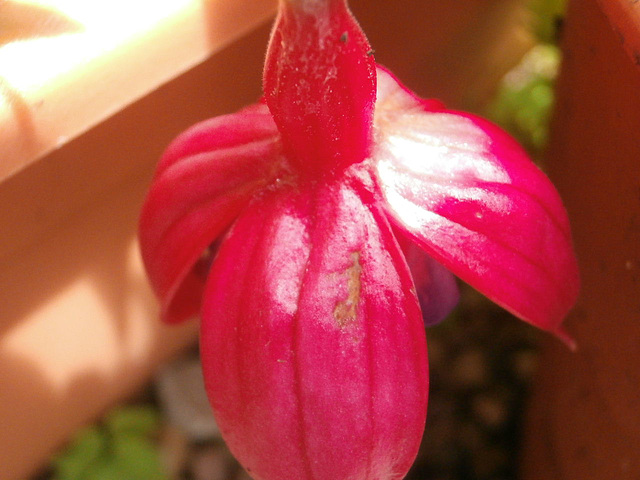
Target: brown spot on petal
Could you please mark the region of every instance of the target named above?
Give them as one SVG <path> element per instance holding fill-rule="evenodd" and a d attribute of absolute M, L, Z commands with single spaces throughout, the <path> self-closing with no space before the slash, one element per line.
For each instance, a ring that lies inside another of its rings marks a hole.
<path fill-rule="evenodd" d="M 357 313 L 357 308 L 360 300 L 361 286 L 361 279 L 362 267 L 360 263 L 360 251 L 351 253 L 352 265 L 343 272 L 347 278 L 347 285 L 348 295 L 346 299 L 337 303 L 334 312 L 334 316 L 340 328 L 343 328 L 351 324 L 355 321 Z"/>

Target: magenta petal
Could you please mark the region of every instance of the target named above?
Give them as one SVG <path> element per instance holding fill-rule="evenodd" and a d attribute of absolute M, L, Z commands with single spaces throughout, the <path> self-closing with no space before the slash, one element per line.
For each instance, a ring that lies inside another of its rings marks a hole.
<path fill-rule="evenodd" d="M 155 177 L 159 176 L 164 170 L 177 162 L 182 162 L 185 158 L 190 157 L 203 153 L 248 148 L 254 143 L 271 138 L 278 132 L 267 106 L 263 103 L 258 103 L 246 107 L 235 113 L 210 118 L 192 126 L 175 138 L 164 152 L 156 168 Z"/>
<path fill-rule="evenodd" d="M 207 248 L 228 226 L 246 204 L 255 191 L 272 180 L 280 167 L 280 149 L 277 130 L 266 107 L 261 104 L 238 113 L 212 119 L 196 125 L 178 137 L 168 148 L 161 161 L 142 210 L 139 226 L 139 237 L 143 259 L 151 282 L 162 303 L 162 315 L 165 321 L 173 322 L 181 321 L 198 312 L 206 274 L 198 268 L 198 262 Z"/>
<path fill-rule="evenodd" d="M 365 204 L 355 191 L 341 184 L 287 188 L 269 193 L 253 202 L 237 221 L 219 250 L 206 288 L 202 322 L 201 351 L 207 392 L 228 447 L 252 475 L 262 480 L 364 480 L 404 478 L 417 452 L 425 421 L 428 384 L 425 333 L 408 270 L 383 214 Z"/>
<path fill-rule="evenodd" d="M 542 328 L 557 332 L 563 319 L 576 300 L 579 282 L 567 216 L 559 196 L 550 182 L 512 138 L 491 123 L 469 114 L 435 109 L 411 95 L 384 71 L 379 71 L 379 94 L 375 117 L 378 146 L 375 155 L 378 178 L 390 213 L 396 224 L 440 263 L 493 300 L 520 317 Z"/>
<path fill-rule="evenodd" d="M 459 289 L 454 275 L 412 242 L 403 239 L 401 235 L 396 235 L 399 241 L 411 272 L 420 304 L 425 325 L 430 326 L 436 325 L 446 318 L 457 305 L 460 297 Z"/>

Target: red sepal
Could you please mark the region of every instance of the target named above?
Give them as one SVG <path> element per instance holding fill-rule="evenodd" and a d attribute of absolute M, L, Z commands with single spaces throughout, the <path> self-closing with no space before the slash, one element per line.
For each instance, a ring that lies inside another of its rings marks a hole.
<path fill-rule="evenodd" d="M 379 70 L 380 93 L 376 107 L 377 148 L 374 155 L 379 183 L 386 199 L 386 208 L 396 225 L 442 265 L 500 305 L 528 322 L 566 338 L 559 325 L 575 302 L 579 287 L 577 264 L 574 256 L 568 219 L 558 193 L 544 174 L 532 163 L 519 145 L 503 131 L 489 122 L 473 115 L 448 110 L 415 97 L 384 70 Z"/>
<path fill-rule="evenodd" d="M 207 272 L 207 249 L 229 225 L 246 205 L 253 194 L 272 181 L 281 170 L 282 163 L 277 130 L 265 105 L 255 105 L 235 114 L 218 117 L 197 124 L 179 136 L 168 148 L 161 160 L 143 207 L 139 224 L 139 237 L 142 255 L 150 281 L 161 302 L 163 319 L 168 322 L 182 321 L 198 313 Z"/>

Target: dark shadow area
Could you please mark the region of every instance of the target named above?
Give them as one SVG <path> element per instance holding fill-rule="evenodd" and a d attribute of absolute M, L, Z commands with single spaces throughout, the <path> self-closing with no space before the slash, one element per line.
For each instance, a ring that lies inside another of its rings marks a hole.
<path fill-rule="evenodd" d="M 489 2 L 476 2 L 472 1 L 450 2 L 431 0 L 393 2 L 385 0 L 351 0 L 350 5 L 371 43 L 377 62 L 389 68 L 411 89 L 423 97 L 441 99 L 451 108 L 478 110 L 493 92 L 496 82 L 523 55 L 522 35 L 514 35 L 513 26 L 523 15 L 523 2 L 519 0 L 500 0 Z"/>
<path fill-rule="evenodd" d="M 430 393 L 426 425 L 420 452 L 406 480 L 513 480 L 517 478 L 523 432 L 523 416 L 537 362 L 540 334 L 535 328 L 520 321 L 466 285 L 462 290 L 461 303 L 451 316 L 438 326 L 427 329 L 427 342 L 429 346 Z"/>
<path fill-rule="evenodd" d="M 87 407 L 81 400 L 104 390 L 105 382 L 97 375 L 88 374 L 73 381 L 66 391 L 58 391 L 32 362 L 23 358 L 17 353 L 9 352 L 3 348 L 0 352 L 0 404 L 3 408 L 0 412 L 0 421 L 2 453 L 0 455 L 5 460 L 0 463 L 0 478 L 16 478 L 26 473 L 24 466 L 34 462 L 37 458 L 45 456 L 51 453 L 49 449 L 41 450 L 45 444 L 55 445 L 59 437 L 71 434 L 81 424 L 63 426 L 63 417 L 68 421 L 69 412 L 62 408 L 65 398 L 72 403 L 71 410 L 77 413 L 86 411 Z M 44 436 L 34 441 L 33 434 L 39 431 Z"/>

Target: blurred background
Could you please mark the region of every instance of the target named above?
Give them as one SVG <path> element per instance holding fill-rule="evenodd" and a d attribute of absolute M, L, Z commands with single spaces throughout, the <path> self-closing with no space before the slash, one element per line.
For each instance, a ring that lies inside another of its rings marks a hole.
<path fill-rule="evenodd" d="M 135 238 L 138 210 L 160 153 L 177 133 L 199 120 L 235 110 L 259 98 L 262 63 L 275 1 L 178 0 L 165 2 L 131 0 L 102 5 L 69 0 L 5 1 L 0 2 L 0 325 L 0 478 L 4 480 L 235 480 L 248 479 L 224 446 L 204 396 L 197 351 L 197 320 L 176 328 L 158 324 L 158 307 L 142 271 Z M 624 370 L 624 383 L 598 383 L 616 398 L 600 397 L 582 383 L 558 401 L 562 409 L 594 399 L 609 406 L 594 411 L 602 421 L 595 427 L 572 422 L 573 439 L 563 440 L 562 413 L 542 422 L 570 377 L 589 370 L 595 354 L 608 368 L 600 377 L 612 379 L 620 364 L 604 355 L 618 349 L 623 359 L 639 358 L 638 305 L 627 303 L 637 289 L 640 239 L 637 162 L 620 162 L 620 174 L 587 165 L 591 150 L 597 160 L 615 144 L 624 158 L 637 159 L 638 145 L 624 133 L 638 128 L 639 96 L 602 95 L 603 108 L 594 92 L 637 92 L 640 23 L 629 22 L 629 12 L 601 6 L 599 1 L 571 2 L 569 16 L 577 19 L 567 40 L 564 0 L 513 0 L 441 2 L 434 0 L 352 0 L 351 5 L 374 47 L 377 61 L 392 69 L 410 88 L 423 96 L 441 98 L 449 107 L 474 111 L 494 120 L 513 134 L 568 195 L 569 216 L 579 219 L 575 232 L 579 255 L 591 260 L 602 276 L 607 299 L 600 308 L 588 303 L 600 295 L 587 295 L 568 325 L 587 324 L 591 313 L 619 305 L 616 324 L 634 329 L 623 333 L 612 326 L 606 348 L 589 347 L 588 338 L 601 334 L 600 325 L 575 330 L 582 351 L 571 360 L 563 346 L 522 323 L 462 284 L 461 304 L 445 322 L 427 330 L 431 382 L 427 426 L 420 453 L 408 478 L 413 480 L 618 479 L 635 479 L 640 470 L 632 448 L 640 396 L 637 369 Z M 571 132 L 571 136 L 549 135 L 555 95 L 555 82 L 563 57 L 569 66 L 553 131 Z M 600 425 L 630 425 L 604 437 L 615 450 L 609 455 L 596 455 L 588 441 L 598 439 Z M 565 377 L 547 375 L 529 413 L 533 381 L 563 362 Z M 613 191 L 620 202 L 602 207 L 586 206 L 590 197 L 605 202 L 596 192 Z M 620 212 L 620 237 L 613 233 L 594 248 L 597 236 L 610 231 L 611 212 Z M 591 144 L 579 127 L 593 121 Z M 584 143 L 577 163 L 568 147 Z M 597 133 L 609 127 L 621 136 Z M 595 77 L 580 74 L 587 64 Z M 534 431 L 537 442 L 526 439 Z"/>

